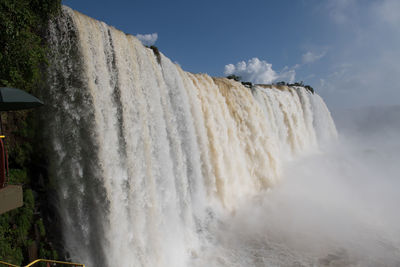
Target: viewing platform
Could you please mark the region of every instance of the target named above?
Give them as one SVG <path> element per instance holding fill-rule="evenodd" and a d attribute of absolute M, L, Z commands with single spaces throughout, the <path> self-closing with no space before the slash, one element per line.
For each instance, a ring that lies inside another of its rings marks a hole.
<path fill-rule="evenodd" d="M 23 204 L 23 195 L 22 186 L 18 185 L 8 185 L 0 189 L 0 214 L 2 214 L 8 211 L 21 207 Z"/>

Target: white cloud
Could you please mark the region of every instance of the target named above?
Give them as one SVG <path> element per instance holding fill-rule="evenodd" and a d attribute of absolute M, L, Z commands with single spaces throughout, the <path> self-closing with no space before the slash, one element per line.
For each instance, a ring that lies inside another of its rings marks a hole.
<path fill-rule="evenodd" d="M 334 22 L 338 24 L 347 25 L 352 22 L 357 15 L 357 0 L 337 0 L 331 1 L 327 0 L 324 2 L 326 11 L 325 12 L 332 18 Z"/>
<path fill-rule="evenodd" d="M 150 34 L 137 34 L 136 37 L 141 41 L 143 45 L 149 46 L 154 45 L 158 38 L 158 34 L 157 33 L 154 33 Z"/>
<path fill-rule="evenodd" d="M 326 52 L 318 53 L 316 53 L 309 51 L 307 53 L 303 54 L 302 59 L 303 63 L 312 63 L 320 59 L 326 55 Z"/>
<path fill-rule="evenodd" d="M 393 105 L 399 105 L 400 95 L 397 82 L 400 71 L 400 50 L 400 30 L 398 26 L 400 22 L 400 1 L 396 0 L 363 1 L 359 0 L 345 0 L 331 1 L 325 0 L 325 11 L 331 10 L 330 22 L 334 25 L 332 34 L 335 38 L 329 50 L 331 55 L 327 63 L 326 69 L 329 73 L 320 76 L 321 80 L 319 90 L 328 104 L 338 108 L 360 106 Z"/>
<path fill-rule="evenodd" d="M 374 7 L 379 17 L 379 18 L 397 28 L 399 28 L 398 27 L 400 23 L 400 1 L 396 0 L 384 0 L 384 1 L 375 7 Z"/>
<path fill-rule="evenodd" d="M 296 73 L 295 70 L 299 65 L 297 64 L 292 68 L 290 68 L 286 66 L 279 74 L 277 80 L 284 81 L 291 83 L 293 83 L 295 80 Z"/>
<path fill-rule="evenodd" d="M 294 69 L 290 69 L 286 67 L 280 72 L 278 73 L 272 69 L 272 64 L 268 63 L 267 61 L 256 58 L 252 58 L 246 62 L 245 61 L 241 61 L 236 64 L 229 64 L 225 66 L 225 75 L 236 75 L 240 77 L 242 81 L 247 81 L 258 84 L 269 84 L 276 80 L 281 79 L 293 82 L 296 74 Z"/>

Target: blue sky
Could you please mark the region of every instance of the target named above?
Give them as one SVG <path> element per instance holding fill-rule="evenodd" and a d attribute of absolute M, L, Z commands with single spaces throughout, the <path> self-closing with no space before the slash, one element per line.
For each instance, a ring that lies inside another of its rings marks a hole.
<path fill-rule="evenodd" d="M 64 0 L 63 4 L 133 35 L 157 33 L 158 37 L 155 44 L 164 54 L 181 65 L 185 71 L 207 73 L 213 76 L 225 76 L 226 65 L 233 64 L 227 69 L 257 81 L 266 81 L 270 78 L 276 81 L 292 79 L 312 85 L 324 98 L 330 107 L 337 108 L 359 106 L 400 105 L 400 86 L 397 79 L 400 75 L 400 0 L 252 0 L 208 0 L 196 1 L 192 0 L 114 1 L 96 0 Z M 240 73 L 237 63 L 245 61 Z"/>

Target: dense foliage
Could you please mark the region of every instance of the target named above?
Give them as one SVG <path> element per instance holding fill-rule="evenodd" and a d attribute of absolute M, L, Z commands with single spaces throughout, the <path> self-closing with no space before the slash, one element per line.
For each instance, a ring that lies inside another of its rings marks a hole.
<path fill-rule="evenodd" d="M 242 78 L 236 75 L 232 75 L 234 74 L 227 76 L 226 78 L 235 80 L 236 81 L 240 81 L 241 79 Z"/>
<path fill-rule="evenodd" d="M 303 87 L 307 90 L 313 94 L 314 94 L 314 88 L 309 85 L 305 85 L 302 80 L 301 82 L 289 83 L 282 81 L 275 83 L 276 85 L 281 86 L 286 86 L 290 87 L 297 86 Z M 230 75 L 225 78 L 230 79 L 232 79 L 239 82 L 241 79 L 242 78 L 236 75 Z M 250 82 L 242 81 L 241 83 L 245 86 L 249 88 L 253 89 L 253 84 Z"/>
<path fill-rule="evenodd" d="M 157 47 L 153 45 L 149 47 L 147 46 L 145 47 L 147 47 L 151 49 L 152 49 L 153 52 L 156 57 L 158 64 L 161 64 L 161 55 L 159 50 L 158 47 Z"/>
<path fill-rule="evenodd" d="M 285 85 L 290 87 L 297 86 L 303 87 L 313 94 L 314 94 L 314 88 L 309 85 L 305 85 L 303 81 L 299 82 L 291 83 L 287 83 L 283 81 L 275 83 L 278 85 Z"/>
<path fill-rule="evenodd" d="M 45 227 L 41 215 L 40 199 L 37 188 L 38 177 L 34 169 L 35 162 L 39 157 L 33 157 L 34 141 L 36 128 L 32 113 L 22 112 L 2 112 L 7 145 L 10 156 L 10 184 L 23 184 L 24 198 L 24 207 L 0 215 L 0 259 L 15 264 L 27 263 L 30 258 L 40 257 L 53 258 L 57 256 L 47 240 Z M 0 0 L 0 87 L 15 87 L 34 93 L 43 79 L 42 69 L 46 61 L 46 47 L 43 37 L 49 19 L 58 14 L 61 4 L 61 0 Z"/>
<path fill-rule="evenodd" d="M 45 48 L 41 36 L 47 24 L 48 19 L 55 14 L 56 14 L 60 7 L 60 0 L 0 0 L 0 86 L 11 86 L 30 91 L 40 82 L 40 65 L 46 63 L 45 54 Z"/>

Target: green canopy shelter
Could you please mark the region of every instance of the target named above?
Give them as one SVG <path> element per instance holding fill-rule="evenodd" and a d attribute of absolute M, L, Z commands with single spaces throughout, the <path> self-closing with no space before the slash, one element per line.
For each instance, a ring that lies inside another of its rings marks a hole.
<path fill-rule="evenodd" d="M 38 99 L 30 94 L 22 90 L 14 88 L 0 87 L 0 111 L 8 111 L 28 109 L 38 107 L 43 105 L 43 102 Z"/>

